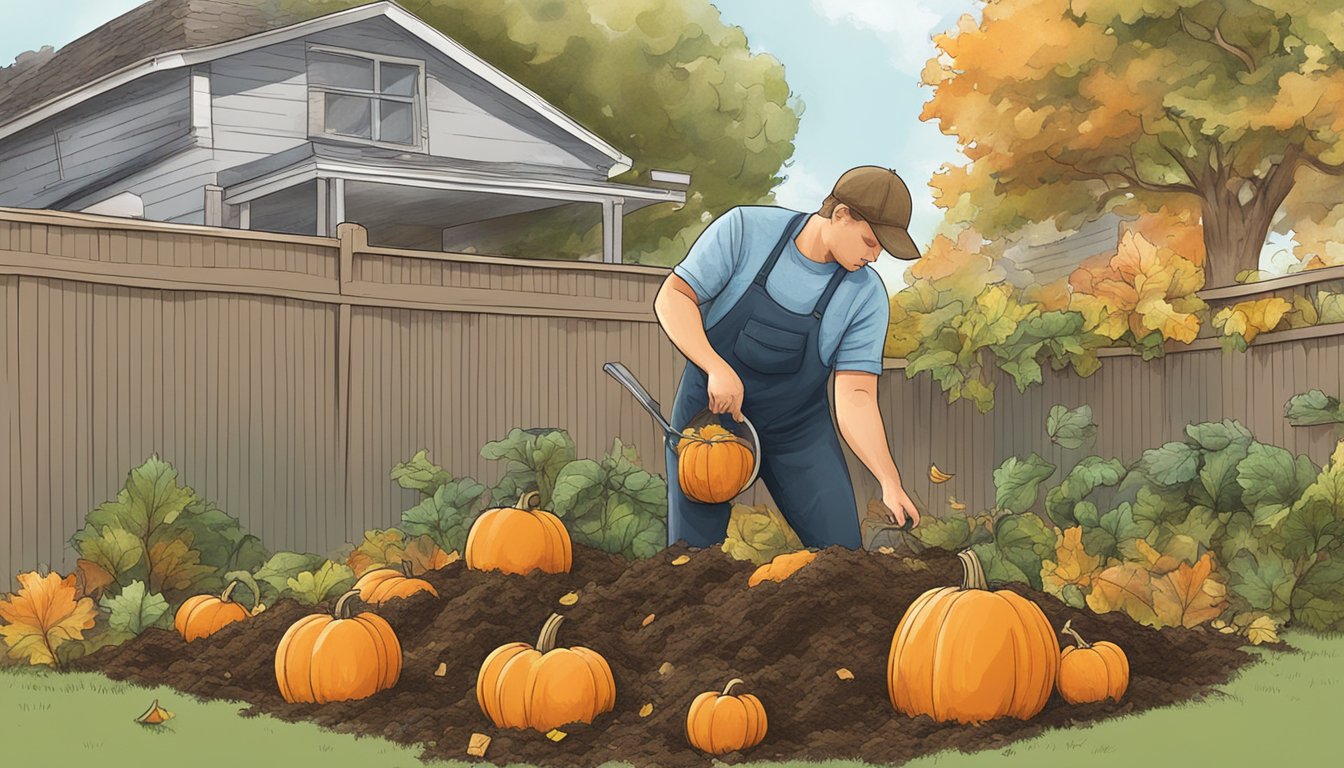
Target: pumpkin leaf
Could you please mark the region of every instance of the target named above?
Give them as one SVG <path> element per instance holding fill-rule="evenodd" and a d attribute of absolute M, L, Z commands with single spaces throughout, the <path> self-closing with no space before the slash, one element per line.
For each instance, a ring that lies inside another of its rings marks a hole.
<path fill-rule="evenodd" d="M 1086 404 L 1071 410 L 1061 405 L 1053 406 L 1047 419 L 1047 433 L 1052 441 L 1064 448 L 1075 449 L 1095 439 L 1098 427 L 1094 422 L 1091 406 Z"/>
<path fill-rule="evenodd" d="M 1319 389 L 1314 389 L 1294 396 L 1285 404 L 1284 416 L 1289 419 L 1292 426 L 1299 427 L 1344 423 L 1344 408 L 1337 397 L 1327 395 Z"/>
<path fill-rule="evenodd" d="M 1293 455 L 1282 448 L 1255 443 L 1250 448 L 1247 457 L 1238 465 L 1236 481 L 1242 489 L 1241 500 L 1245 507 L 1252 512 L 1255 524 L 1273 527 L 1282 520 L 1315 479 L 1318 471 L 1307 456 L 1298 456 L 1295 461 Z"/>
<path fill-rule="evenodd" d="M 1088 456 L 1079 461 L 1064 478 L 1060 485 L 1049 490 L 1046 495 L 1046 511 L 1057 526 L 1067 528 L 1082 523 L 1077 516 L 1077 506 L 1097 488 L 1115 486 L 1123 480 L 1127 472 L 1125 466 L 1117 459 L 1103 459 L 1097 456 Z"/>
<path fill-rule="evenodd" d="M 803 545 L 797 535 L 777 510 L 765 505 L 753 506 L 742 504 L 734 504 L 731 509 L 726 538 L 721 548 L 727 554 L 736 559 L 748 561 L 758 566 L 768 562 L 778 555 L 802 549 Z"/>
<path fill-rule="evenodd" d="M 575 443 L 566 430 L 526 430 L 514 428 L 504 440 L 488 443 L 481 449 L 481 456 L 489 460 L 505 462 L 505 472 L 492 492 L 495 505 L 510 504 L 518 500 L 525 491 L 536 490 L 540 495 L 540 507 L 547 508 L 551 505 L 556 479 L 562 468 L 576 458 Z"/>
<path fill-rule="evenodd" d="M 235 570 L 255 570 L 265 562 L 267 555 L 259 539 L 243 531 L 237 518 L 226 513 L 207 500 L 196 497 L 186 506 L 173 525 L 174 531 L 173 536 L 188 541 L 192 548 L 200 552 L 199 561 L 213 570 L 220 572 Z M 222 586 L 217 579 L 212 582 L 201 582 L 197 586 L 213 588 Z"/>
<path fill-rule="evenodd" d="M 1219 579 L 1213 569 L 1212 553 L 1207 552 L 1193 565 L 1183 562 L 1175 569 L 1152 580 L 1153 609 L 1157 627 L 1170 626 L 1181 626 L 1192 628 L 1219 616 L 1227 606 L 1226 585 Z"/>
<path fill-rule="evenodd" d="M 1344 620 L 1344 558 L 1336 557 L 1314 563 L 1298 580 L 1292 596 L 1292 617 L 1309 628 L 1318 631 L 1331 631 L 1339 629 Z"/>
<path fill-rule="evenodd" d="M 266 599 L 273 602 L 288 589 L 288 581 L 304 572 L 318 570 L 326 560 L 321 555 L 289 552 L 280 552 L 275 554 L 254 574 L 254 578 L 262 588 Z"/>
<path fill-rule="evenodd" d="M 104 596 L 100 602 L 101 607 L 109 612 L 108 625 L 113 629 L 131 636 L 136 636 L 149 627 L 161 627 L 168 626 L 169 606 L 161 594 L 146 594 L 145 583 L 136 580 L 122 589 L 120 594 L 114 597 Z"/>
<path fill-rule="evenodd" d="M 407 558 L 405 535 L 401 530 L 394 528 L 383 530 L 370 530 L 365 532 L 361 544 L 353 550 L 347 559 L 347 563 L 357 578 L 373 569 L 398 565 Z"/>
<path fill-rule="evenodd" d="M 1344 441 L 1340 441 L 1326 466 L 1293 506 L 1284 518 L 1277 531 L 1283 545 L 1285 555 L 1295 560 L 1312 555 L 1335 546 L 1344 539 Z"/>
<path fill-rule="evenodd" d="M 971 548 L 977 555 L 985 572 L 986 579 L 991 582 L 1002 583 L 1028 583 L 1027 574 L 1015 563 L 1008 559 L 996 544 L 992 542 L 973 545 Z"/>
<path fill-rule="evenodd" d="M 1001 558 L 1012 564 L 1023 576 L 1023 580 L 1037 590 L 1042 588 L 1041 574 L 1043 561 L 1055 553 L 1056 535 L 1036 514 L 1028 512 L 1004 516 L 996 521 L 994 527 L 994 544 Z"/>
<path fill-rule="evenodd" d="M 215 575 L 215 569 L 200 562 L 200 552 L 190 547 L 186 540 L 173 538 L 153 542 L 148 551 L 149 571 L 147 577 L 149 588 L 155 592 L 186 591 L 198 587 L 206 578 Z"/>
<path fill-rule="evenodd" d="M 77 562 L 77 572 L 82 594 L 97 599 L 107 587 L 115 583 L 115 579 L 112 574 L 96 563 L 80 558 Z"/>
<path fill-rule="evenodd" d="M 1291 562 L 1272 551 L 1259 552 L 1243 551 L 1227 563 L 1231 592 L 1247 606 L 1277 616 L 1288 617 L 1296 580 Z"/>
<path fill-rule="evenodd" d="M 390 475 L 391 479 L 403 488 L 416 491 L 427 497 L 432 497 L 440 487 L 452 481 L 451 473 L 429 460 L 427 450 L 422 449 L 415 453 L 411 459 L 395 465 Z"/>
<path fill-rule="evenodd" d="M 1098 557 L 1104 562 L 1112 558 L 1134 559 L 1134 541 L 1145 538 L 1151 531 L 1151 526 L 1144 521 L 1135 517 L 1132 504 L 1123 501 L 1118 507 L 1101 516 L 1096 527 L 1089 527 L 1084 530 L 1082 537 L 1086 552 Z"/>
<path fill-rule="evenodd" d="M 1232 443 L 1223 448 L 1206 453 L 1198 477 L 1199 482 L 1190 488 L 1189 498 L 1197 504 L 1219 511 L 1238 509 L 1242 507 L 1242 489 L 1238 482 L 1239 465 L 1249 455 L 1249 446 L 1241 443 Z"/>
<path fill-rule="evenodd" d="M 1038 496 L 1039 485 L 1053 474 L 1056 467 L 1034 452 L 1025 461 L 1019 460 L 1015 457 L 1010 457 L 992 473 L 996 490 L 996 506 L 1014 513 L 1024 513 L 1034 505 Z"/>
<path fill-rule="evenodd" d="M 1258 645 L 1266 643 L 1279 643 L 1280 639 L 1277 633 L 1278 625 L 1272 617 L 1265 615 L 1257 616 L 1246 628 L 1245 633 L 1249 641 L 1254 645 Z"/>
<path fill-rule="evenodd" d="M 1091 590 L 1086 597 L 1086 606 L 1097 614 L 1115 611 L 1122 611 L 1138 622 L 1151 625 L 1156 622 L 1151 574 L 1141 563 L 1121 562 L 1104 569 L 1094 577 Z"/>
<path fill-rule="evenodd" d="M 1198 473 L 1201 455 L 1197 448 L 1184 442 L 1169 442 L 1159 448 L 1146 450 L 1142 456 L 1141 465 L 1146 475 L 1160 486 L 1181 486 L 1193 480 Z"/>
<path fill-rule="evenodd" d="M 431 571 L 438 570 L 459 561 L 461 557 L 458 551 L 446 552 L 436 544 L 430 536 L 421 535 L 411 539 L 406 546 L 405 555 L 406 559 L 411 565 L 411 575 L 419 576 Z"/>
<path fill-rule="evenodd" d="M 1233 446 L 1249 447 L 1253 441 L 1253 436 L 1244 426 L 1234 420 L 1226 419 L 1220 422 L 1209 422 L 1186 425 L 1185 432 L 1193 442 L 1207 452 L 1218 452 Z"/>
<path fill-rule="evenodd" d="M 632 558 L 647 558 L 662 550 L 666 543 L 667 489 L 664 479 L 639 467 L 636 450 L 617 439 L 601 463 L 590 460 L 569 462 L 558 474 L 551 510 L 566 523 L 576 541 L 609 552 Z"/>
<path fill-rule="evenodd" d="M 472 524 L 485 508 L 485 486 L 468 477 L 448 481 L 438 487 L 433 494 L 402 514 L 403 531 L 412 536 L 428 535 L 444 552 L 465 551 L 465 543 Z"/>
<path fill-rule="evenodd" d="M 108 526 L 97 532 L 87 526 L 75 534 L 74 542 L 83 559 L 95 565 L 102 571 L 110 576 L 114 582 L 140 564 L 145 552 L 144 542 L 132 533 L 120 527 Z"/>
<path fill-rule="evenodd" d="M 84 631 L 94 627 L 97 613 L 93 600 L 87 597 L 79 597 L 75 574 L 63 577 L 55 573 L 40 576 L 34 572 L 18 574 L 19 591 L 0 599 L 0 633 L 10 658 L 25 660 L 31 665 L 57 665 L 57 650 L 66 642 L 82 640 Z"/>
<path fill-rule="evenodd" d="M 1072 585 L 1079 589 L 1077 594 L 1081 596 L 1083 590 L 1090 587 L 1093 575 L 1098 571 L 1103 561 L 1098 557 L 1088 553 L 1082 542 L 1083 528 L 1075 526 L 1058 533 L 1053 558 L 1042 561 L 1042 588 L 1047 592 L 1063 599 L 1064 587 Z"/>
<path fill-rule="evenodd" d="M 945 518 L 922 518 L 919 525 L 910 532 L 914 537 L 927 546 L 950 551 L 961 551 L 971 541 L 971 527 L 969 518 L 961 515 Z"/>
<path fill-rule="evenodd" d="M 315 571 L 305 571 L 288 580 L 285 595 L 294 599 L 301 604 L 314 605 L 344 593 L 352 587 L 355 581 L 355 575 L 348 566 L 330 561 L 326 561 Z"/>

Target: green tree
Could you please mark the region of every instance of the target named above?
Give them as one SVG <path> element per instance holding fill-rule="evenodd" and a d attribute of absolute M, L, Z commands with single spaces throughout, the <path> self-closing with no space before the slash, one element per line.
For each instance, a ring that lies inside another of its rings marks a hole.
<path fill-rule="evenodd" d="M 657 264 L 675 264 L 710 220 L 736 204 L 771 203 L 785 163 L 792 155 L 802 104 L 790 93 L 780 61 L 766 54 L 751 54 L 742 28 L 725 24 L 709 0 L 401 0 L 402 6 L 520 82 L 637 161 L 636 167 L 613 181 L 641 184 L 651 167 L 691 173 L 692 181 L 685 206 L 658 205 L 633 213 L 627 219 L 624 243 L 631 260 Z M 600 223 L 557 211 L 526 236 L 533 252 L 570 257 L 600 244 Z M 311 17 L 362 4 L 367 0 L 279 0 L 281 11 L 299 17 Z"/>
<path fill-rule="evenodd" d="M 1197 208 L 1202 218 L 1208 285 L 1228 285 L 1244 270 L 1254 270 L 1269 229 L 1301 174 L 1325 174 L 1337 202 L 1344 164 L 1344 53 L 1344 18 L 1333 3 L 1296 0 L 999 0 L 986 5 L 981 22 L 964 16 L 956 31 L 936 37 L 940 54 L 925 67 L 925 81 L 936 89 L 922 116 L 940 121 L 943 132 L 957 136 L 970 162 L 934 177 L 941 205 L 993 238 L 1051 218 L 1069 229 L 1110 209 Z M 1324 218 L 1322 211 L 1308 212 L 1316 222 Z"/>

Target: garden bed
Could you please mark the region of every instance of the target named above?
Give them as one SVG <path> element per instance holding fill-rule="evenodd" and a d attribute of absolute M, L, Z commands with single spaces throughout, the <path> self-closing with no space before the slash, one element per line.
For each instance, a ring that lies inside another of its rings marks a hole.
<path fill-rule="evenodd" d="M 75 663 L 121 680 L 168 685 L 197 696 L 246 701 L 249 710 L 424 746 L 426 758 L 462 759 L 473 731 L 493 738 L 485 759 L 500 764 L 524 762 L 550 766 L 595 766 L 612 759 L 659 766 L 705 766 L 711 761 L 688 746 L 682 728 L 693 696 L 739 676 L 747 682 L 735 692 L 756 692 L 769 711 L 769 730 L 762 745 L 746 753 L 725 756 L 725 760 L 852 758 L 891 763 L 952 747 L 968 750 L 1000 746 L 1053 726 L 1066 726 L 1198 698 L 1254 657 L 1238 648 L 1243 639 L 1198 629 L 1149 629 L 1118 613 L 1099 615 L 1070 608 L 1050 596 L 1016 585 L 1009 587 L 1036 600 L 1056 629 L 1069 619 L 1088 640 L 1110 639 L 1126 649 L 1133 672 L 1123 701 L 1072 707 L 1053 695 L 1043 712 L 1029 722 L 1002 719 L 978 727 L 942 724 L 893 712 L 884 677 L 892 633 L 904 609 L 924 590 L 958 582 L 961 568 L 953 554 L 933 550 L 914 558 L 834 548 L 786 581 L 746 588 L 751 566 L 715 550 L 670 549 L 651 559 L 628 564 L 624 559 L 577 546 L 572 573 L 524 577 L 469 571 L 459 562 L 426 576 L 443 597 L 420 594 L 379 608 L 397 632 L 406 658 L 398 685 L 365 701 L 296 706 L 282 701 L 274 679 L 273 651 L 289 624 L 313 610 L 288 600 L 189 646 L 170 630 L 150 629 L 122 646 L 105 649 Z M 538 629 L 553 610 L 566 616 L 559 645 L 583 645 L 601 652 L 612 666 L 617 688 L 616 707 L 589 726 L 572 726 L 558 743 L 539 733 L 496 729 L 479 711 L 474 686 L 480 663 L 493 648 L 510 641 L 535 642 Z M 580 593 L 578 603 L 564 608 L 557 600 L 571 590 Z M 852 671 L 855 679 L 842 681 L 835 673 L 841 666 Z M 680 554 L 692 555 L 684 566 L 670 564 Z M 640 709 L 651 702 L 654 711 L 642 719 Z M 442 662 L 447 674 L 433 674 Z"/>

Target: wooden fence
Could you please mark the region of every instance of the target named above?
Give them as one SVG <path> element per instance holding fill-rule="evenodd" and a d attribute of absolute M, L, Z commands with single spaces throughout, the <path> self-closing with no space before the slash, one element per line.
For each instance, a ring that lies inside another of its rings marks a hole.
<path fill-rule="evenodd" d="M 390 468 L 422 448 L 454 474 L 494 483 L 501 468 L 479 456 L 481 446 L 517 427 L 564 427 L 574 436 L 580 455 L 598 458 L 616 437 L 636 445 L 646 468 L 664 472 L 661 444 L 650 419 L 600 367 L 609 360 L 624 361 L 668 410 L 684 361 L 657 326 L 651 303 L 667 269 L 557 261 L 526 261 L 369 247 L 359 226 L 343 224 L 338 238 L 298 237 L 41 211 L 0 209 L 0 568 L 7 574 L 41 565 L 68 570 L 75 558 L 67 543 L 90 509 L 115 496 L 128 471 L 154 452 L 177 467 L 181 480 L 238 517 L 271 548 L 329 552 L 370 528 L 391 526 L 416 497 L 388 480 Z M 1264 336 L 1246 353 L 1225 354 L 1208 339 L 1153 362 L 1113 355 L 1093 377 L 1053 376 L 1019 396 L 1005 376 L 998 380 L 998 408 L 983 416 L 965 401 L 950 405 L 928 376 L 906 380 L 902 361 L 890 360 L 879 392 L 888 434 L 906 483 L 934 510 L 944 509 L 949 492 L 976 508 L 993 504 L 992 470 L 1008 456 L 1037 452 L 1061 466 L 1084 454 L 1051 445 L 1043 427 L 1051 404 L 1092 404 L 1101 430 L 1096 452 L 1129 460 L 1145 448 L 1179 437 L 1185 424 L 1208 419 L 1238 418 L 1263 439 L 1324 462 L 1335 442 L 1333 428 L 1293 429 L 1280 415 L 1287 397 L 1313 387 L 1340 393 L 1342 326 L 1327 326 Z M 850 455 L 851 472 L 862 507 L 877 492 L 868 472 Z M 930 460 L 957 474 L 955 481 L 932 487 L 925 474 Z M 1238 295 L 1293 287 L 1272 282 L 1232 290 Z M 1296 283 L 1344 279 L 1324 269 Z M 760 483 L 744 501 L 769 503 Z"/>

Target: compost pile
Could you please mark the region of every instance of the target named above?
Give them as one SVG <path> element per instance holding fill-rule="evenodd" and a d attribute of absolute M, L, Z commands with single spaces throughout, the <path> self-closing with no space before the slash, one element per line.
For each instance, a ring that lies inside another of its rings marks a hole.
<path fill-rule="evenodd" d="M 850 758 L 891 764 L 948 748 L 968 750 L 999 747 L 1047 728 L 1096 720 L 1200 697 L 1255 657 L 1238 649 L 1240 639 L 1200 629 L 1152 630 L 1119 613 L 1095 615 L 1019 585 L 1009 587 L 1038 603 L 1057 630 L 1068 620 L 1088 641 L 1111 640 L 1126 649 L 1133 676 L 1123 701 L 1071 706 L 1054 694 L 1043 712 L 1029 722 L 1003 718 L 978 727 L 939 723 L 896 713 L 889 702 L 885 674 L 892 633 L 905 609 L 926 589 L 960 583 L 962 569 L 954 554 L 933 550 L 914 557 L 832 548 L 783 583 L 746 584 L 754 567 L 715 550 L 670 549 L 651 559 L 635 563 L 576 545 L 570 574 L 517 576 L 468 570 L 459 562 L 426 576 L 442 597 L 422 593 L 377 608 L 392 625 L 404 650 L 404 666 L 397 686 L 365 700 L 322 705 L 285 703 L 279 694 L 274 675 L 274 650 L 289 625 L 315 609 L 287 601 L 189 645 L 171 630 L 151 629 L 125 645 L 101 651 L 77 663 L 121 680 L 168 685 L 195 696 L 248 702 L 247 714 L 268 713 L 286 720 L 308 720 L 339 731 L 376 735 L 425 748 L 422 757 L 463 760 L 473 732 L 493 738 L 484 760 L 499 764 L 523 762 L 547 766 L 595 766 L 614 759 L 642 766 L 709 766 L 712 759 L 690 748 L 683 730 L 692 698 L 738 676 L 746 681 L 733 692 L 759 695 L 769 714 L 768 732 L 759 747 L 719 758 L 730 763 L 757 760 Z M 616 707 L 589 725 L 567 726 L 560 742 L 536 732 L 499 730 L 479 711 L 474 686 L 481 663 L 493 649 L 512 640 L 536 644 L 538 630 L 553 611 L 565 616 L 557 645 L 590 647 L 608 659 L 616 681 Z M 561 606 L 560 597 L 577 591 L 577 603 Z M 853 680 L 836 675 L 839 668 L 851 670 Z M 672 565 L 679 555 L 690 555 L 686 564 Z"/>

